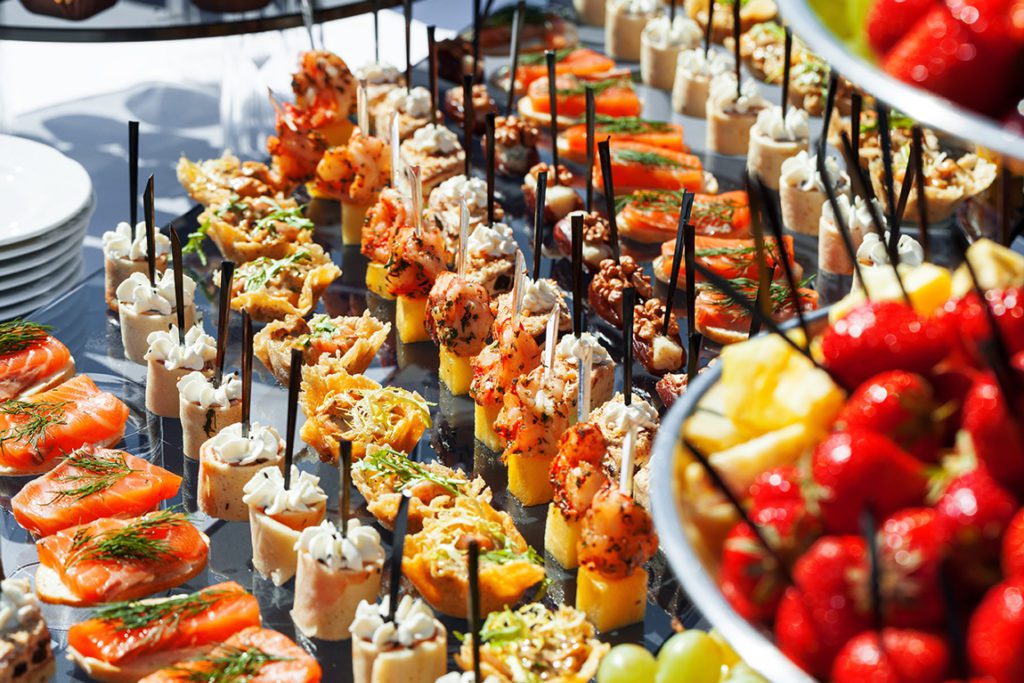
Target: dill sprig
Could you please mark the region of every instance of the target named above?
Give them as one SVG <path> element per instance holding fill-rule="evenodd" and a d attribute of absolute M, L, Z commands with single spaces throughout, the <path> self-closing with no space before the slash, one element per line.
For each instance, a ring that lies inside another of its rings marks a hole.
<path fill-rule="evenodd" d="M 546 57 L 544 52 L 538 52 L 536 53 L 526 54 L 520 55 L 519 61 L 520 65 L 527 66 L 546 64 Z M 555 62 L 562 62 L 567 56 L 576 50 L 575 46 L 559 49 L 555 51 Z"/>
<path fill-rule="evenodd" d="M 642 190 L 618 198 L 616 204 L 616 212 L 622 211 L 627 205 L 634 205 L 638 211 L 655 211 L 673 214 L 678 214 L 682 198 L 682 191 L 667 190 Z M 699 226 L 710 225 L 731 225 L 736 211 L 741 206 L 730 201 L 713 201 L 709 203 L 695 202 L 692 208 L 690 223 Z"/>
<path fill-rule="evenodd" d="M 291 661 L 291 657 L 284 657 L 266 652 L 254 646 L 244 648 L 222 645 L 212 654 L 205 657 L 201 656 L 188 661 L 194 665 L 185 664 L 171 666 L 170 670 L 179 674 L 179 679 L 191 683 L 246 683 L 256 676 L 267 664 L 275 662 Z"/>
<path fill-rule="evenodd" d="M 440 475 L 430 471 L 422 464 L 411 460 L 403 454 L 388 447 L 380 447 L 365 457 L 357 463 L 356 467 L 374 472 L 371 478 L 395 476 L 400 486 L 396 490 L 403 491 L 425 481 L 435 484 L 453 496 L 458 496 L 467 482 L 462 479 Z"/>
<path fill-rule="evenodd" d="M 78 501 L 107 489 L 136 470 L 129 467 L 123 454 L 119 452 L 111 458 L 98 457 L 80 449 L 64 457 L 67 464 L 85 472 L 84 474 L 70 474 L 59 477 L 56 481 L 72 483 L 72 487 L 56 492 L 53 498 L 45 504 L 49 505 L 67 498 Z"/>
<path fill-rule="evenodd" d="M 614 76 L 606 79 L 595 81 L 581 81 L 576 85 L 569 88 L 560 88 L 556 89 L 556 96 L 568 97 L 575 96 L 584 95 L 587 86 L 592 88 L 596 97 L 607 89 L 618 86 L 632 89 L 632 82 L 620 76 Z"/>
<path fill-rule="evenodd" d="M 666 122 L 650 120 L 637 117 L 615 117 L 604 115 L 597 115 L 595 122 L 598 133 L 621 134 L 636 134 L 652 132 L 662 132 L 670 129 L 670 124 Z"/>
<path fill-rule="evenodd" d="M 69 401 L 37 401 L 31 402 L 11 399 L 0 403 L 0 413 L 15 418 L 14 422 L 0 437 L 0 453 L 5 452 L 5 444 L 9 441 L 23 441 L 28 443 L 35 452 L 32 457 L 41 461 L 38 451 L 39 441 L 44 438 L 48 429 L 53 426 L 67 424 L 65 408 Z"/>
<path fill-rule="evenodd" d="M 611 152 L 614 160 L 627 163 L 637 163 L 646 166 L 669 168 L 689 168 L 691 167 L 669 157 L 653 152 L 637 150 L 626 148 L 613 148 Z"/>
<path fill-rule="evenodd" d="M 281 222 L 301 230 L 313 230 L 315 227 L 314 223 L 303 215 L 304 206 L 299 206 L 287 208 L 282 208 L 274 202 L 275 209 L 263 217 L 255 221 L 253 228 L 255 230 L 265 229 L 272 234 L 278 234 L 274 223 Z"/>
<path fill-rule="evenodd" d="M 18 318 L 11 321 L 0 323 L 0 356 L 6 355 L 24 350 L 43 340 L 48 336 L 51 326 L 32 322 Z"/>
<path fill-rule="evenodd" d="M 769 286 L 769 299 L 773 311 L 777 311 L 792 301 L 791 289 L 786 282 L 772 281 Z M 758 285 L 757 281 L 746 277 L 736 277 L 728 280 L 739 293 L 745 295 L 750 302 L 756 302 Z M 721 298 L 707 302 L 712 305 L 719 306 L 736 307 L 740 306 L 731 296 L 706 283 L 699 283 L 698 290 L 711 290 L 720 294 Z M 798 284 L 798 290 L 807 287 L 813 279 L 812 275 Z"/>
<path fill-rule="evenodd" d="M 236 275 L 242 280 L 244 292 L 253 292 L 262 288 L 271 280 L 283 271 L 294 266 L 298 261 L 310 258 L 309 251 L 301 250 L 281 259 L 271 259 L 267 257 L 261 257 L 244 265 Z"/>
<path fill-rule="evenodd" d="M 154 626 L 158 629 L 149 635 L 153 639 L 158 639 L 163 632 L 176 629 L 182 619 L 198 616 L 213 606 L 223 597 L 233 592 L 220 589 L 205 589 L 194 593 L 175 596 L 156 602 L 144 601 L 129 601 L 112 603 L 99 608 L 92 613 L 91 618 L 115 624 L 116 631 L 136 630 Z"/>
<path fill-rule="evenodd" d="M 94 535 L 84 528 L 77 531 L 72 543 L 73 555 L 68 563 L 69 567 L 83 561 L 140 560 L 156 560 L 171 556 L 170 545 L 165 539 L 152 536 L 153 532 L 162 527 L 173 527 L 186 523 L 186 517 L 182 514 L 169 509 L 134 520 L 120 529 L 104 531 Z"/>

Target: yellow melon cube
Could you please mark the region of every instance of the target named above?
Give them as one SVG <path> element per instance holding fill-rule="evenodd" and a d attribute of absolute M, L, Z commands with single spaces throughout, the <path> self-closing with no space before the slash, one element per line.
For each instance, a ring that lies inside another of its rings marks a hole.
<path fill-rule="evenodd" d="M 400 341 L 406 344 L 410 343 L 431 341 L 426 325 L 426 298 L 412 298 L 404 296 L 399 296 L 396 305 L 396 316 L 395 321 Z"/>
<path fill-rule="evenodd" d="M 494 429 L 494 424 L 501 409 L 501 404 L 487 406 L 476 404 L 475 409 L 475 425 L 474 430 L 475 438 L 492 451 L 499 453 L 505 449 L 505 441 Z"/>
<path fill-rule="evenodd" d="M 734 492 L 746 492 L 759 474 L 770 468 L 792 464 L 806 451 L 812 448 L 818 435 L 802 423 L 795 423 L 786 427 L 762 435 L 724 450 L 708 455 L 712 463 Z"/>
<path fill-rule="evenodd" d="M 967 254 L 978 278 L 980 286 L 985 290 L 1011 287 L 1024 285 L 1024 258 L 1015 251 L 988 239 L 980 239 L 972 244 L 967 250 Z M 961 264 L 954 275 L 952 285 L 952 295 L 962 297 L 974 288 L 965 265 Z"/>
<path fill-rule="evenodd" d="M 345 245 L 360 245 L 362 229 L 366 213 L 369 207 L 369 204 L 361 204 L 341 202 L 341 229 L 342 243 Z"/>
<path fill-rule="evenodd" d="M 585 614 L 598 631 L 605 633 L 643 621 L 646 609 L 648 576 L 646 571 L 641 568 L 624 578 L 610 577 L 591 571 L 583 564 L 579 569 L 577 581 L 576 608 Z"/>
<path fill-rule="evenodd" d="M 903 266 L 899 268 L 902 280 L 913 307 L 920 314 L 929 316 L 934 314 L 950 297 L 953 290 L 953 277 L 948 269 L 929 263 L 924 263 L 917 267 Z M 891 267 L 871 267 L 862 269 L 865 282 L 873 300 L 878 301 L 903 301 L 903 293 Z M 836 303 L 829 311 L 829 320 L 833 323 L 846 315 L 851 310 L 865 301 L 863 290 L 858 287 L 853 289 L 848 295 Z"/>
<path fill-rule="evenodd" d="M 545 549 L 564 569 L 576 569 L 579 565 L 577 547 L 581 531 L 581 520 L 571 520 L 565 517 L 560 508 L 556 504 L 551 504 L 548 509 L 548 513 L 545 527 L 544 544 Z"/>
<path fill-rule="evenodd" d="M 721 383 L 716 383 L 704 396 L 693 413 L 684 425 L 684 434 L 702 453 L 712 453 L 727 449 L 750 438 L 736 423 L 724 416 L 724 393 Z"/>
<path fill-rule="evenodd" d="M 389 293 L 386 284 L 386 270 L 383 264 L 373 261 L 367 263 L 366 276 L 366 285 L 368 290 L 379 297 L 390 300 L 396 299 Z"/>
<path fill-rule="evenodd" d="M 443 346 L 440 346 L 439 377 L 441 381 L 449 390 L 454 397 L 468 394 L 473 375 L 471 363 L 472 358 L 459 356 L 454 354 Z"/>
<path fill-rule="evenodd" d="M 549 479 L 550 466 L 555 456 L 509 454 L 506 458 L 506 462 L 508 469 L 508 491 L 524 506 L 536 505 L 550 502 L 553 497 L 553 488 Z"/>

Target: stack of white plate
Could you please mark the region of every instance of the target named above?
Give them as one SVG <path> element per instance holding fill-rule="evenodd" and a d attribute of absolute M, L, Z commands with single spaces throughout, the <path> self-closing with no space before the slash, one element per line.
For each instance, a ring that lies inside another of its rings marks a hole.
<path fill-rule="evenodd" d="M 24 138 L 0 135 L 0 321 L 22 316 L 45 304 L 78 282 L 82 268 L 82 246 L 95 205 L 90 177 L 81 165 L 53 148 Z"/>

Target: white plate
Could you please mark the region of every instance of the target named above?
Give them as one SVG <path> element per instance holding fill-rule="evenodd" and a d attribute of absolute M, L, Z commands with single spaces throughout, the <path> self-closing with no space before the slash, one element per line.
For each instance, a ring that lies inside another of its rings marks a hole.
<path fill-rule="evenodd" d="M 78 231 L 83 223 L 87 225 L 95 208 L 95 201 L 90 201 L 84 210 L 67 222 L 41 235 L 6 246 L 0 246 L 0 267 L 11 266 L 13 262 L 47 249 L 52 245 L 63 242 Z M 81 248 L 81 240 L 79 240 L 77 248 Z"/>
<path fill-rule="evenodd" d="M 32 287 L 38 283 L 46 281 L 51 281 L 54 275 L 62 275 L 65 268 L 69 267 L 73 259 L 80 256 L 78 249 L 69 249 L 62 253 L 56 254 L 50 254 L 50 258 L 40 265 L 38 267 L 8 276 L 0 277 L 0 297 L 27 287 Z"/>
<path fill-rule="evenodd" d="M 0 289 L 8 284 L 8 278 L 13 278 L 34 269 L 42 268 L 70 253 L 80 251 L 88 230 L 88 221 L 80 221 L 70 225 L 67 234 L 55 244 L 50 245 L 44 244 L 34 251 L 20 255 L 11 259 L 3 259 L 0 250 Z"/>
<path fill-rule="evenodd" d="M 0 308 L 0 321 L 12 319 L 29 313 L 43 306 L 57 296 L 65 292 L 75 285 L 80 278 L 83 267 L 83 260 L 79 257 L 70 264 L 65 274 L 58 278 L 51 280 L 51 287 L 37 293 L 32 299 Z"/>
<path fill-rule="evenodd" d="M 37 306 L 43 303 L 42 299 L 52 290 L 59 287 L 73 275 L 76 275 L 81 264 L 81 256 L 80 251 L 71 262 L 44 278 L 28 285 L 16 288 L 10 291 L 0 291 L 0 309 L 39 300 Z"/>
<path fill-rule="evenodd" d="M 0 217 L 0 246 L 16 243 L 45 233 L 60 226 L 80 212 L 92 197 L 92 185 L 88 174 L 81 165 L 53 148 L 28 139 L 0 134 L 0 206 L 5 207 Z"/>

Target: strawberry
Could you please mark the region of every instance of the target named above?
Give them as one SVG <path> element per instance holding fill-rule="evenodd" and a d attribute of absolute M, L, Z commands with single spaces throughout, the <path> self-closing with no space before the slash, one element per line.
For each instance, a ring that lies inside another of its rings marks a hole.
<path fill-rule="evenodd" d="M 795 585 L 787 589 L 779 605 L 774 628 L 776 643 L 782 652 L 812 675 L 825 679 L 830 672 L 835 657 L 848 640 L 870 626 L 870 615 L 867 582 L 867 551 L 863 540 L 857 536 L 832 536 L 819 539 L 795 564 L 793 574 Z"/>
<path fill-rule="evenodd" d="M 1024 432 L 1021 425 L 1021 412 L 1013 417 L 1009 414 L 1004 396 L 991 373 L 979 373 L 965 399 L 962 411 L 961 428 L 968 435 L 977 459 L 999 483 L 1016 492 L 1024 491 Z"/>
<path fill-rule="evenodd" d="M 937 522 L 937 513 L 931 508 L 906 508 L 883 520 L 878 532 L 879 559 L 882 582 L 884 615 L 886 625 L 903 628 L 915 628 L 930 627 L 943 622 L 946 616 L 941 590 L 940 570 L 944 555 L 945 542 L 944 527 Z"/>
<path fill-rule="evenodd" d="M 873 376 L 886 371 L 899 369 L 920 374 L 924 374 L 945 357 L 950 348 L 947 327 L 934 319 L 922 317 L 911 308 L 903 303 L 890 301 L 871 301 L 857 306 L 825 331 L 821 339 L 821 353 L 824 366 L 847 388 L 854 388 Z"/>
<path fill-rule="evenodd" d="M 891 370 L 877 375 L 860 385 L 849 397 L 837 419 L 840 428 L 861 428 L 886 435 L 909 453 L 924 461 L 933 462 L 937 459 L 944 423 L 936 414 L 937 406 L 930 383 L 919 375 L 901 370 Z"/>
<path fill-rule="evenodd" d="M 829 533 L 859 533 L 860 514 L 866 507 L 872 509 L 877 519 L 885 517 L 904 507 L 919 505 L 924 499 L 927 487 L 927 479 L 922 465 L 885 436 L 859 428 L 831 434 L 815 448 L 810 471 L 819 493 L 819 504 L 824 524 Z"/>
<path fill-rule="evenodd" d="M 1001 565 L 1004 576 L 1009 578 L 1024 577 L 1024 508 L 1015 514 L 1007 528 L 1002 543 L 1002 550 Z"/>
<path fill-rule="evenodd" d="M 935 5 L 936 0 L 874 0 L 868 12 L 865 29 L 869 44 L 878 56 L 883 56 L 902 37 L 906 30 Z"/>
<path fill-rule="evenodd" d="M 967 655 L 974 673 L 991 677 L 995 683 L 1019 683 L 1024 680 L 1024 578 L 1013 577 L 995 586 L 988 591 L 972 615 L 967 630 Z"/>
<path fill-rule="evenodd" d="M 934 392 L 936 402 L 941 406 L 946 415 L 945 426 L 946 430 L 942 440 L 944 444 L 952 441 L 959 426 L 962 416 L 962 407 L 967 394 L 972 385 L 977 373 L 973 368 L 964 364 L 943 362 L 940 366 L 932 371 L 928 377 Z"/>
<path fill-rule="evenodd" d="M 916 22 L 884 57 L 882 67 L 890 75 L 902 81 L 916 85 L 979 112 L 997 116 L 1007 110 L 1012 102 L 1015 79 L 1019 75 L 1024 45 L 1014 33 L 1009 0 L 949 0 L 936 5 Z"/>
<path fill-rule="evenodd" d="M 749 491 L 752 501 L 752 508 L 755 510 L 795 503 L 803 503 L 804 499 L 801 487 L 802 474 L 798 468 L 791 466 L 782 466 L 768 469 L 760 473 L 751 485 Z"/>
<path fill-rule="evenodd" d="M 997 483 L 983 466 L 954 478 L 936 504 L 937 520 L 949 540 L 949 557 L 955 574 L 965 588 L 983 591 L 1000 579 L 999 564 L 1002 537 L 1019 506 L 1015 497 Z"/>
<path fill-rule="evenodd" d="M 946 641 L 939 636 L 916 630 L 887 628 L 882 631 L 881 643 L 877 632 L 867 631 L 856 636 L 846 643 L 834 662 L 831 679 L 833 683 L 925 683 L 941 683 L 949 673 L 951 657 Z"/>
<path fill-rule="evenodd" d="M 979 348 L 980 342 L 992 340 L 992 330 L 989 316 L 983 309 L 980 299 L 974 291 L 959 299 L 951 299 L 944 305 L 940 317 L 954 333 L 957 345 L 974 367 L 985 368 L 988 364 Z M 985 297 L 988 305 L 995 318 L 1001 337 L 1011 356 L 1024 350 L 1024 287 L 986 290 Z"/>

